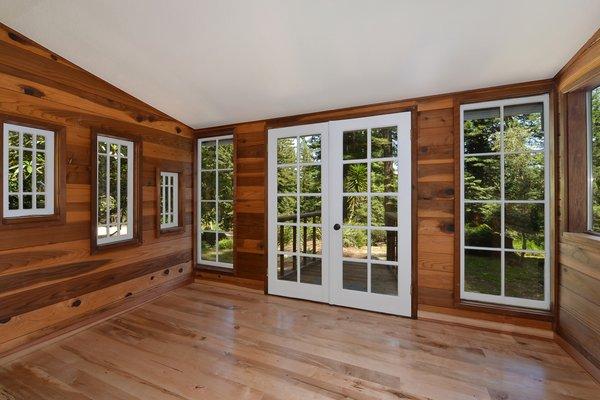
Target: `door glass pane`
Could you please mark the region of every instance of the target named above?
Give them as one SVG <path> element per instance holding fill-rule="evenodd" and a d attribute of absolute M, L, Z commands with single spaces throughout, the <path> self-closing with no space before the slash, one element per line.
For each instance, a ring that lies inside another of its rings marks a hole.
<path fill-rule="evenodd" d="M 367 187 L 368 168 L 366 163 L 353 163 L 351 164 L 345 164 L 343 167 L 343 191 L 349 193 L 356 193 L 354 192 L 362 193 L 367 192 L 368 188 Z"/>
<path fill-rule="evenodd" d="M 317 134 L 314 135 L 308 135 L 300 137 L 300 162 L 305 163 L 321 162 L 321 135 Z"/>
<path fill-rule="evenodd" d="M 500 108 L 491 108 L 475 110 L 469 110 L 464 112 L 464 153 L 487 153 L 500 151 Z"/>
<path fill-rule="evenodd" d="M 297 162 L 297 138 L 280 138 L 277 142 L 277 164 L 292 164 Z"/>
<path fill-rule="evenodd" d="M 277 178 L 278 180 L 277 185 L 278 189 L 278 193 L 293 193 L 297 192 L 297 167 L 279 167 L 277 173 Z"/>
<path fill-rule="evenodd" d="M 380 192 L 393 193 L 398 191 L 398 168 L 396 162 L 387 161 L 371 162 L 371 192 Z"/>
<path fill-rule="evenodd" d="M 545 238 L 544 234 L 545 230 L 545 221 L 544 204 L 518 204 L 510 203 L 505 205 L 505 230 L 506 234 L 505 243 L 505 249 L 533 250 L 542 251 L 545 249 Z"/>
<path fill-rule="evenodd" d="M 371 129 L 371 158 L 397 157 L 397 152 L 398 139 L 397 136 L 397 129 L 396 125 L 391 127 L 375 128 Z"/>
<path fill-rule="evenodd" d="M 281 225 L 277 225 L 277 232 L 278 251 L 287 252 L 297 252 L 297 239 L 298 241 L 297 232 L 297 226 Z"/>
<path fill-rule="evenodd" d="M 473 250 L 466 249 L 464 253 L 464 288 L 466 292 L 471 292 L 496 295 L 501 295 L 501 251 Z"/>
<path fill-rule="evenodd" d="M 367 159 L 367 129 L 361 129 L 363 130 L 347 131 L 343 133 L 343 160 L 360 159 Z"/>
<path fill-rule="evenodd" d="M 300 167 L 300 188 L 302 193 L 321 193 L 321 165 L 315 165 L 313 166 L 306 166 Z"/>
<path fill-rule="evenodd" d="M 302 283 L 315 284 L 320 285 L 322 282 L 322 261 L 320 258 L 306 257 L 300 257 L 300 282 Z"/>
<path fill-rule="evenodd" d="M 488 203 L 465 203 L 465 219 L 464 223 L 465 245 L 469 246 L 495 248 L 501 248 L 501 208 L 500 204 Z"/>
<path fill-rule="evenodd" d="M 505 157 L 505 198 L 508 200 L 543 200 L 545 194 L 544 190 L 545 186 L 544 169 L 544 153 L 520 153 L 518 154 L 507 154 Z"/>
<path fill-rule="evenodd" d="M 384 226 L 393 227 L 398 226 L 398 221 L 397 196 L 371 196 L 371 226 Z"/>
<path fill-rule="evenodd" d="M 279 254 L 277 255 L 278 265 L 278 271 L 277 275 L 279 280 L 291 281 L 296 282 L 297 280 L 297 269 L 296 256 Z"/>
<path fill-rule="evenodd" d="M 544 280 L 545 260 L 543 254 L 520 252 L 505 252 L 505 259 L 506 264 L 505 293 L 506 296 L 535 300 L 544 300 Z"/>
<path fill-rule="evenodd" d="M 396 265 L 371 264 L 371 293 L 392 295 L 397 296 L 398 294 L 398 270 Z"/>
<path fill-rule="evenodd" d="M 371 230 L 371 259 L 387 261 L 397 261 L 398 251 L 398 243 L 397 241 L 398 235 L 397 231 L 375 230 Z"/>
<path fill-rule="evenodd" d="M 315 196 L 300 196 L 300 222 L 302 223 L 321 224 L 321 197 Z"/>
<path fill-rule="evenodd" d="M 543 103 L 532 103 L 530 104 L 524 104 L 508 106 L 504 107 L 504 120 L 505 124 L 504 133 L 504 149 L 508 152 L 516 152 L 532 150 L 544 150 L 543 113 Z"/>
<path fill-rule="evenodd" d="M 500 200 L 500 156 L 474 156 L 470 157 L 466 157 L 464 163 L 464 181 L 465 199 L 474 200 Z"/>
<path fill-rule="evenodd" d="M 367 230 L 365 229 L 343 228 L 343 257 L 349 258 L 364 259 L 368 258 L 368 239 Z"/>
<path fill-rule="evenodd" d="M 366 226 L 368 222 L 368 196 L 343 196 L 343 223 L 346 225 L 362 226 Z"/>
<path fill-rule="evenodd" d="M 279 196 L 277 205 L 278 209 L 278 222 L 297 223 L 297 197 L 289 196 Z"/>
<path fill-rule="evenodd" d="M 299 230 L 300 230 L 300 246 L 299 251 L 305 254 L 321 254 L 322 250 L 321 233 L 321 228 L 306 226 L 301 226 Z"/>
<path fill-rule="evenodd" d="M 367 264 L 365 263 L 349 261 L 343 261 L 343 289 L 360 291 L 365 292 L 367 291 Z"/>

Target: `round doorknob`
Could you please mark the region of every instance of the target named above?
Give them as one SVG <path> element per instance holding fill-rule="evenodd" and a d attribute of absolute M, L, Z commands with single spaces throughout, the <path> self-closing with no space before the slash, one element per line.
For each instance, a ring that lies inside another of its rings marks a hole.
<path fill-rule="evenodd" d="M 340 229 L 340 224 L 336 224 L 338 223 L 334 224 L 333 229 L 337 231 L 338 230 Z"/>

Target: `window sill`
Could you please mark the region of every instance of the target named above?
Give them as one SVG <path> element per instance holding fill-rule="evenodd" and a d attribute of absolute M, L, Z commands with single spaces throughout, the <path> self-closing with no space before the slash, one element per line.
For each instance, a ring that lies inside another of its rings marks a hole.
<path fill-rule="evenodd" d="M 53 214 L 51 215 L 28 216 L 12 217 L 3 217 L 0 225 L 0 229 L 7 229 L 30 228 L 39 227 L 40 224 L 45 224 L 45 226 L 50 226 L 61 225 L 65 223 L 65 218 L 60 214 Z"/>
<path fill-rule="evenodd" d="M 159 237 L 162 235 L 167 235 L 180 233 L 184 231 L 184 226 L 175 226 L 177 227 L 165 228 L 159 228 L 157 231 L 157 237 Z"/>
<path fill-rule="evenodd" d="M 468 300 L 460 300 L 454 304 L 456 308 L 473 311 L 484 312 L 508 316 L 526 318 L 547 321 L 553 321 L 554 315 L 552 309 L 548 310 L 529 309 L 525 308 L 505 305 L 479 302 Z"/>
<path fill-rule="evenodd" d="M 142 241 L 140 237 L 135 237 L 129 240 L 105 244 L 100 245 L 95 242 L 92 243 L 91 254 L 96 254 L 113 250 L 119 250 L 128 248 L 137 247 L 142 245 Z"/>
<path fill-rule="evenodd" d="M 201 271 L 211 272 L 218 273 L 224 275 L 228 275 L 232 276 L 236 274 L 234 268 L 227 268 L 215 266 L 211 266 L 202 264 L 196 264 L 196 268 Z"/>

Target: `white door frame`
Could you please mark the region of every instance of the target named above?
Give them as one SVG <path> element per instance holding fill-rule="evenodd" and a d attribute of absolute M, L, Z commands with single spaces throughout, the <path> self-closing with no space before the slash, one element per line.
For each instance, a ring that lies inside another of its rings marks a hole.
<path fill-rule="evenodd" d="M 272 129 L 268 130 L 268 151 L 267 158 L 268 186 L 267 190 L 268 242 L 268 290 L 269 294 L 291 297 L 405 316 L 413 316 L 412 276 L 417 271 L 414 264 L 413 243 L 414 239 L 413 214 L 417 210 L 414 203 L 413 178 L 413 169 L 411 133 L 412 126 L 411 111 L 353 119 Z M 342 224 L 341 186 L 342 182 L 342 136 L 344 130 L 356 130 L 361 124 L 365 128 L 398 125 L 399 175 L 398 196 L 398 220 L 409 222 L 398 227 L 398 296 L 368 293 L 342 289 L 342 230 L 334 231 L 332 227 L 334 223 Z M 277 138 L 307 135 L 321 133 L 321 154 L 322 232 L 322 286 L 277 279 L 277 229 L 273 228 L 277 226 Z M 339 185 L 338 190 L 332 190 L 332 185 Z"/>
<path fill-rule="evenodd" d="M 268 219 L 268 293 L 278 295 L 322 302 L 329 302 L 329 246 L 329 224 L 327 208 L 322 206 L 321 211 L 322 252 L 320 256 L 321 260 L 322 281 L 320 285 L 281 280 L 277 279 L 277 229 L 273 229 L 277 224 L 277 142 L 279 138 L 296 137 L 313 134 L 321 134 L 321 205 L 328 205 L 328 181 L 327 177 L 328 163 L 328 123 L 322 123 L 273 129 L 268 130 L 268 195 L 267 199 Z M 297 268 L 301 268 L 298 263 Z"/>
<path fill-rule="evenodd" d="M 398 202 L 397 206 L 398 224 L 397 254 L 398 260 L 398 296 L 364 292 L 355 290 L 343 289 L 342 230 L 332 231 L 330 239 L 331 268 L 330 303 L 334 304 L 405 316 L 412 316 L 412 298 L 411 293 L 413 264 L 412 253 L 412 171 L 411 112 L 399 113 L 329 122 L 330 158 L 329 179 L 331 184 L 330 191 L 330 223 L 343 226 L 343 207 L 342 203 L 343 183 L 343 132 L 377 127 L 398 126 Z M 368 276 L 367 291 L 370 287 L 370 273 Z M 366 147 L 370 150 L 370 142 Z M 372 158 L 367 154 L 367 160 Z M 369 209 L 367 215 L 372 215 Z"/>

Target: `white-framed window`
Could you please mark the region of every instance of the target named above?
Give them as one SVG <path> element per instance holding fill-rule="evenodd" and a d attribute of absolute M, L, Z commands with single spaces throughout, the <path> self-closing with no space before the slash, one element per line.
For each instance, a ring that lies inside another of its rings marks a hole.
<path fill-rule="evenodd" d="M 233 268 L 233 147 L 233 137 L 229 135 L 198 140 L 198 206 L 198 250 L 198 264 L 228 268 Z"/>
<path fill-rule="evenodd" d="M 97 241 L 98 245 L 133 239 L 133 221 L 134 213 L 133 206 L 134 198 L 133 190 L 134 180 L 133 174 L 134 166 L 134 142 L 106 136 L 97 135 L 97 142 Z"/>
<path fill-rule="evenodd" d="M 55 213 L 54 201 L 55 191 L 54 179 L 55 135 L 53 131 L 39 129 L 8 123 L 3 123 L 3 214 L 6 218 L 50 215 Z"/>
<path fill-rule="evenodd" d="M 530 308 L 550 309 L 550 253 L 549 154 L 548 150 L 549 130 L 549 116 L 548 95 L 536 96 L 464 105 L 460 107 L 461 127 L 461 299 Z"/>
<path fill-rule="evenodd" d="M 160 229 L 167 229 L 179 226 L 179 177 L 179 173 L 167 172 L 161 172 L 160 175 Z"/>
<path fill-rule="evenodd" d="M 588 229 L 593 232 L 600 233 L 600 86 L 593 89 L 589 92 L 588 103 L 588 178 L 589 185 L 588 190 Z"/>

